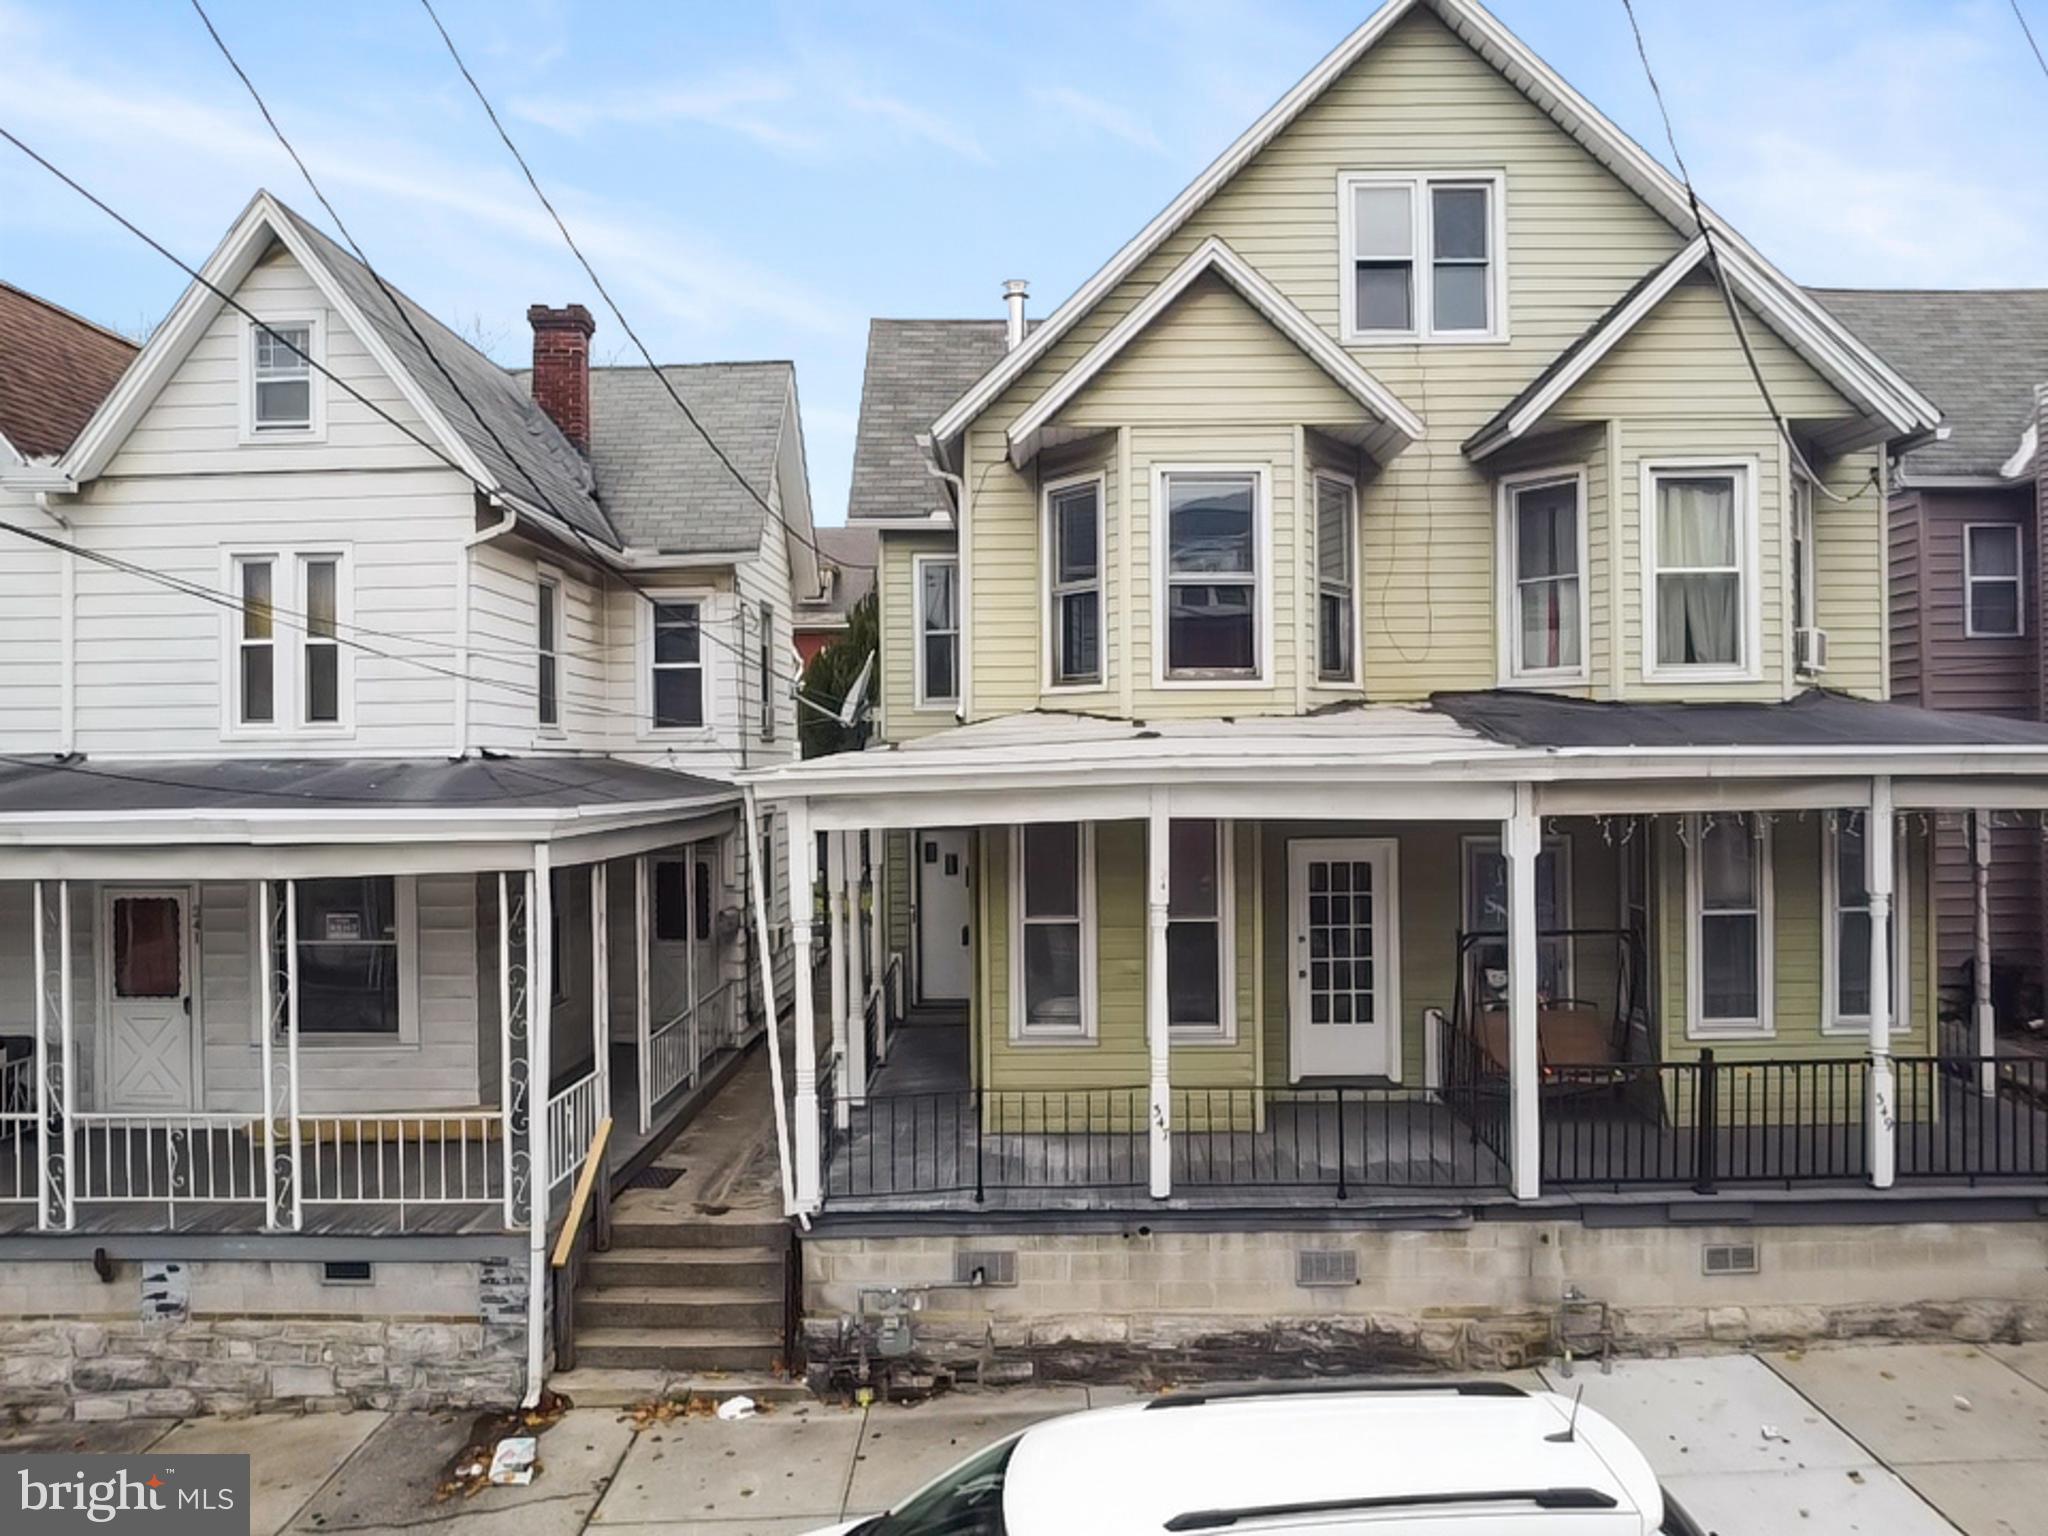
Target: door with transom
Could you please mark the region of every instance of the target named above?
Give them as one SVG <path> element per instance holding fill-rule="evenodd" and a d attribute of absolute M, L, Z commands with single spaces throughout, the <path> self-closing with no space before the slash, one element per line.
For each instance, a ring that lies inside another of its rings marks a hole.
<path fill-rule="evenodd" d="M 106 1014 L 104 1068 L 99 1100 L 105 1110 L 144 1112 L 185 1110 L 195 1107 L 194 1033 L 190 965 L 188 892 L 182 888 L 114 887 L 104 892 L 101 913 L 104 948 Z"/>
<path fill-rule="evenodd" d="M 1293 969 L 1290 1008 L 1290 1075 L 1292 1079 L 1378 1077 L 1399 1081 L 1401 1070 L 1397 844 L 1390 838 L 1300 840 L 1289 843 L 1289 906 Z"/>

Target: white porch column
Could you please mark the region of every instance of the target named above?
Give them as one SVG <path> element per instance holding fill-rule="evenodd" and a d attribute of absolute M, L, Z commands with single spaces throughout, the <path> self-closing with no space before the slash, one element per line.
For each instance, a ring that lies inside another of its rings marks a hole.
<path fill-rule="evenodd" d="M 788 1127 L 782 1061 L 782 1041 L 779 1027 L 773 978 L 768 907 L 769 878 L 752 851 L 760 847 L 758 802 L 753 788 L 743 790 L 744 837 L 748 853 L 745 861 L 749 882 L 748 904 L 753 910 L 756 958 L 771 1078 L 771 1095 L 784 1213 L 792 1216 L 800 1210 Z M 790 812 L 792 838 L 801 824 L 804 835 L 808 836 L 806 803 L 795 802 Z M 815 1125 L 815 1077 L 811 1078 L 812 1121 Z M 730 1004 L 735 1016 L 743 1004 L 743 996 Z M 797 873 L 791 868 L 792 889 Z M 815 1170 L 815 1150 L 811 1162 Z"/>
<path fill-rule="evenodd" d="M 846 1060 L 844 1100 L 856 1103 L 865 1100 L 868 1070 L 867 1008 L 870 982 L 866 972 L 867 948 L 863 926 L 861 832 L 845 832 L 848 908 L 847 985 L 850 1001 L 849 1054 Z"/>
<path fill-rule="evenodd" d="M 528 1128 L 529 1165 L 528 1198 L 528 1359 L 524 1407 L 538 1403 L 545 1381 L 548 1301 L 547 1250 L 552 1174 L 549 1142 L 551 1085 L 552 904 L 550 850 L 546 843 L 535 843 L 526 910 L 527 1006 L 532 1023 L 527 1039 L 529 1103 Z"/>
<path fill-rule="evenodd" d="M 295 878 L 284 882 L 284 970 L 285 1006 L 287 1150 L 285 1155 L 290 1185 L 290 1224 L 293 1231 L 302 1228 L 302 1170 L 300 1160 L 300 1068 L 299 1059 L 300 989 L 298 921 Z"/>
<path fill-rule="evenodd" d="M 640 1129 L 643 1135 L 650 1131 L 652 1119 L 651 1070 L 651 917 L 649 891 L 649 858 L 641 853 L 634 858 L 635 1028 Z"/>
<path fill-rule="evenodd" d="M 599 1118 L 611 1116 L 611 1093 L 610 1044 L 611 1004 L 609 978 L 608 919 L 608 873 L 606 864 L 601 860 L 588 865 L 592 916 L 592 1029 L 594 1052 L 594 1070 L 598 1081 Z"/>
<path fill-rule="evenodd" d="M 850 1124 L 850 1108 L 847 1096 L 850 1031 L 849 1004 L 851 945 L 848 938 L 846 832 L 833 832 L 826 834 L 830 988 L 835 1119 L 836 1128 L 846 1130 Z M 798 889 L 792 881 L 793 893 Z"/>
<path fill-rule="evenodd" d="M 822 1172 L 817 1077 L 817 1034 L 813 994 L 812 952 L 814 919 L 813 868 L 815 848 L 805 799 L 789 801 L 787 817 L 789 901 L 791 923 L 794 1032 L 794 1106 L 793 1151 L 795 1200 L 800 1210 L 815 1210 L 820 1202 Z M 765 941 L 765 910 L 762 966 L 771 964 Z M 765 901 L 757 885 L 757 902 Z"/>
<path fill-rule="evenodd" d="M 1894 818 L 1891 780 L 1885 776 L 1872 779 L 1870 804 L 1864 830 L 1870 936 L 1869 1025 L 1869 1101 L 1866 1121 L 1872 1186 L 1887 1189 L 1895 1182 L 1896 1165 L 1894 1072 L 1891 1057 L 1891 960 L 1892 952 L 1891 917 L 1894 882 Z"/>
<path fill-rule="evenodd" d="M 700 1081 L 704 1057 L 703 1034 L 698 985 L 699 959 L 697 929 L 701 916 L 698 905 L 697 880 L 699 852 L 696 844 L 684 846 L 682 860 L 685 916 L 685 940 L 684 944 L 686 1029 L 690 1065 L 689 1076 L 693 1089 Z"/>
<path fill-rule="evenodd" d="M 1541 824 L 1534 810 L 1532 785 L 1517 785 L 1515 811 L 1502 824 L 1501 842 L 1506 864 L 1508 895 L 1508 1008 L 1512 1190 L 1517 1199 L 1535 1199 L 1539 1193 L 1541 1140 L 1537 978 L 1538 960 L 1536 868 L 1541 848 Z"/>
<path fill-rule="evenodd" d="M 279 918 L 275 881 L 255 881 L 259 912 L 261 982 L 260 1069 L 263 1087 L 263 1148 L 266 1196 L 265 1226 L 274 1231 L 287 1225 L 280 1202 L 276 1133 L 278 1110 L 275 1039 L 278 1032 L 280 995 L 275 951 Z"/>
<path fill-rule="evenodd" d="M 34 970 L 34 1069 L 36 1085 L 37 1132 L 38 1230 L 51 1229 L 53 1196 L 50 1161 L 51 1084 L 49 1076 L 50 1056 L 48 1036 L 49 1000 L 47 995 L 46 924 L 43 880 L 32 881 L 32 946 Z"/>
<path fill-rule="evenodd" d="M 38 1171 L 38 1228 L 45 1230 L 68 1230 L 74 1225 L 76 1171 L 74 1166 L 71 947 L 69 880 L 58 880 L 53 887 L 43 881 L 33 882 L 35 985 L 35 1053 Z M 48 899 L 54 889 L 56 906 L 55 983 L 53 996 Z M 54 1119 L 59 1128 L 54 1138 L 50 1127 Z"/>
<path fill-rule="evenodd" d="M 1997 1093 L 1995 1011 L 1992 999 L 1992 956 L 1989 881 L 1992 853 L 1992 811 L 1980 807 L 1971 813 L 1970 827 L 1973 881 L 1973 935 L 1974 941 L 1972 1030 L 1974 1053 L 1981 1058 L 1979 1091 L 1987 1098 Z"/>
<path fill-rule="evenodd" d="M 497 909 L 499 942 L 500 1108 L 500 1138 L 502 1161 L 503 1222 L 508 1230 L 517 1227 L 519 1216 L 515 1150 L 514 1005 L 512 953 L 513 912 L 511 905 L 511 882 L 502 870 L 497 877 Z"/>
<path fill-rule="evenodd" d="M 1150 1195 L 1161 1200 L 1170 1196 L 1172 1188 L 1171 1148 L 1170 1029 L 1166 970 L 1170 888 L 1170 816 L 1165 796 L 1155 790 L 1150 800 L 1147 843 L 1147 917 L 1146 1016 L 1149 1062 L 1149 1143 Z"/>

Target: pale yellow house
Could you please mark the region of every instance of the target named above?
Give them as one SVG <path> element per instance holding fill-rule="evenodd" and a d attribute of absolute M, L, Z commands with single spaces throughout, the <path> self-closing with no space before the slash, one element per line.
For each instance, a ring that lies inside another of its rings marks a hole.
<path fill-rule="evenodd" d="M 1048 318 L 1004 322 L 875 322 L 851 513 L 881 534 L 878 745 L 753 776 L 757 796 L 787 814 L 799 891 L 814 848 L 828 850 L 816 923 L 794 902 L 798 956 L 830 940 L 848 962 L 825 1009 L 795 996 L 794 1205 L 819 1218 L 909 1211 L 1143 1212 L 1559 1208 L 1629 1189 L 1907 1191 L 2048 1173 L 2048 1127 L 2007 1103 L 1968 1033 L 1942 1029 L 1924 849 L 1935 818 L 2048 804 L 2048 730 L 1886 703 L 1886 486 L 1890 456 L 1939 429 L 1940 409 L 1719 218 L 1697 225 L 1684 186 L 1471 0 L 1389 0 Z"/>

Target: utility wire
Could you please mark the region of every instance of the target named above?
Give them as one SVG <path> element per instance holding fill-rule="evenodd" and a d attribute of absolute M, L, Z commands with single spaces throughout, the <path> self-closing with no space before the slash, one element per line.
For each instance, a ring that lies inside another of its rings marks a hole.
<path fill-rule="evenodd" d="M 2019 0 L 2009 0 L 2013 12 L 2044 75 L 2048 75 L 2048 57 L 2044 57 L 2043 52 L 2027 19 L 2019 4 Z"/>
<path fill-rule="evenodd" d="M 1750 341 L 1733 288 L 1724 268 L 1714 228 L 1703 210 L 1676 139 L 1672 119 L 1661 87 L 1648 56 L 1645 41 L 1631 0 L 1622 0 L 1637 52 L 1662 120 L 1668 144 L 1685 191 L 1692 216 L 1705 244 L 1708 267 L 1721 296 L 1750 373 L 1793 463 L 1816 492 L 1837 503 L 1848 503 L 1858 492 L 1843 495 L 1833 491 L 1811 467 L 1772 395 Z M 1873 469 L 1870 479 L 1875 484 L 1877 474 Z"/>
<path fill-rule="evenodd" d="M 799 532 L 747 478 L 704 426 L 631 325 L 568 228 L 465 61 L 430 0 L 420 1 L 451 57 L 536 196 L 611 313 L 681 413 L 734 480 L 768 515 L 782 524 L 787 534 L 810 549 L 816 556 L 842 568 L 875 571 L 874 565 L 828 557 L 812 538 Z"/>
<path fill-rule="evenodd" d="M 98 766 L 73 758 L 57 756 L 41 757 L 17 754 L 0 754 L 0 762 L 36 770 L 55 769 L 88 777 L 188 791 L 295 801 L 373 805 L 388 809 L 407 805 L 386 795 L 361 795 L 313 790 L 294 790 L 244 784 L 230 787 L 171 777 L 163 773 L 134 771 L 118 765 Z M 580 792 L 588 787 L 535 772 L 528 765 L 537 759 L 521 758 L 515 763 L 482 758 L 472 760 L 489 766 L 510 768 L 549 787 L 524 791 L 507 790 L 501 798 L 516 801 L 539 799 L 555 790 Z M 325 759 L 306 759 L 311 764 L 323 763 Z"/>

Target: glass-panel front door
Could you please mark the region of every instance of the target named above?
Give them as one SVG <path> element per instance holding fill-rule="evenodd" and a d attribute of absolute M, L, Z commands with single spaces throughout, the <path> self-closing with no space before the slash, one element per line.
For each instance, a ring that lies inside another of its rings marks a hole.
<path fill-rule="evenodd" d="M 186 901 L 183 891 L 120 889 L 106 894 L 102 911 L 106 940 L 103 951 L 107 968 L 106 1078 L 100 1101 L 106 1109 L 141 1111 L 188 1109 L 194 1105 L 193 1027 L 186 924 Z"/>
<path fill-rule="evenodd" d="M 1295 1079 L 1319 1077 L 1401 1077 L 1401 1048 L 1396 844 L 1389 838 L 1295 841 L 1289 846 L 1290 914 L 1294 968 L 1289 1010 L 1292 1075 Z"/>

